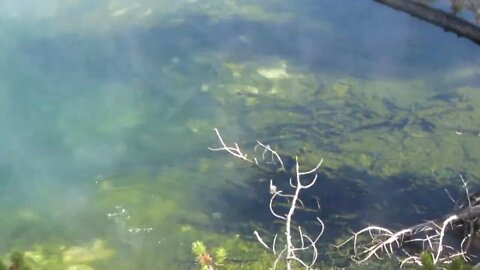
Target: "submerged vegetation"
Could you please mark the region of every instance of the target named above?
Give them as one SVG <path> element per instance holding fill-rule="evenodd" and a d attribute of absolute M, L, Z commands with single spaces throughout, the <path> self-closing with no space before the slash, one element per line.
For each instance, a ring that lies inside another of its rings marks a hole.
<path fill-rule="evenodd" d="M 448 188 L 455 200 L 462 191 L 459 174 L 473 186 L 478 183 L 480 150 L 480 97 L 478 59 L 467 53 L 477 52 L 469 47 L 448 48 L 448 54 L 459 54 L 433 61 L 433 57 L 443 53 L 442 46 L 423 39 L 418 47 L 408 45 L 398 56 L 398 42 L 374 45 L 389 38 L 363 37 L 364 27 L 382 33 L 398 33 L 391 29 L 375 28 L 369 24 L 360 26 L 371 13 L 364 11 L 355 24 L 343 24 L 354 9 L 344 11 L 332 2 L 321 8 L 309 2 L 302 5 L 288 1 L 187 0 L 183 1 L 111 1 L 107 3 L 62 2 L 51 0 L 42 8 L 25 9 L 13 4 L 0 9 L 4 38 L 0 43 L 0 107 L 4 129 L 0 136 L 5 144 L 0 162 L 2 224 L 0 234 L 0 269 L 20 270 L 169 269 L 268 269 L 276 263 L 278 269 L 302 267 L 292 250 L 306 247 L 284 238 L 285 222 L 274 218 L 268 208 L 272 194 L 293 189 L 288 179 L 295 175 L 296 164 L 315 169 L 321 156 L 325 159 L 314 186 L 301 191 L 301 207 L 295 207 L 290 231 L 313 239 L 305 256 L 315 255 L 312 268 L 398 269 L 398 260 L 370 261 L 357 266 L 343 252 L 352 255 L 352 250 L 337 250 L 333 244 L 340 244 L 368 222 L 398 229 L 445 215 L 453 208 L 443 190 Z M 278 153 L 284 167 L 266 162 L 257 167 L 206 150 L 216 142 L 211 132 L 215 126 L 226 132 L 225 137 L 248 149 L 257 145 L 256 138 L 270 147 L 265 154 Z M 271 204 L 280 213 L 288 213 L 292 205 L 288 199 Z M 44 32 L 30 33 L 32 25 L 46 21 Z M 457 259 L 448 268 L 469 269 Z M 425 253 L 421 259 L 426 270 L 433 267 Z M 325 233 L 317 238 L 320 220 L 325 223 Z M 268 248 L 258 242 L 259 234 Z M 278 256 L 285 247 L 286 257 Z"/>
<path fill-rule="evenodd" d="M 237 120 L 249 130 L 272 142 L 291 145 L 292 150 L 306 149 L 312 153 L 319 153 L 313 149 L 321 149 L 329 167 L 351 166 L 363 169 L 374 175 L 389 176 L 405 172 L 432 172 L 439 181 L 450 179 L 451 174 L 444 178 L 450 168 L 456 168 L 477 175 L 476 158 L 468 159 L 475 147 L 479 131 L 471 128 L 475 126 L 474 119 L 480 116 L 475 105 L 478 89 L 474 87 L 460 87 L 452 89 L 446 89 L 444 94 L 439 93 L 422 79 L 397 81 L 393 80 L 368 80 L 357 78 L 329 78 L 322 74 L 296 73 L 295 67 L 289 67 L 284 61 L 269 67 L 255 68 L 255 64 L 226 64 L 227 71 L 231 71 L 231 78 L 216 85 L 210 84 L 209 90 L 221 105 L 231 108 L 239 108 L 242 112 L 242 118 Z M 304 153 L 301 158 L 308 159 L 308 153 Z M 296 142 L 302 142 L 303 145 L 292 145 Z M 435 156 L 435 163 L 430 162 Z"/>

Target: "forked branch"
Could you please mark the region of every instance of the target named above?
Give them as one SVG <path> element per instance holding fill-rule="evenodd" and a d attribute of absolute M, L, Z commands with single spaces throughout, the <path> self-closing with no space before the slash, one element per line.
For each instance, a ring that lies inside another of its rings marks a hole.
<path fill-rule="evenodd" d="M 284 241 L 286 244 L 282 247 L 277 247 L 277 243 L 279 235 L 275 234 L 272 244 L 268 245 L 262 238 L 256 230 L 254 234 L 261 245 L 277 256 L 272 269 L 275 269 L 279 261 L 284 258 L 288 270 L 292 269 L 292 262 L 296 262 L 308 269 L 314 265 L 318 258 L 318 253 L 317 244 L 324 231 L 325 226 L 321 219 L 317 217 L 316 220 L 320 228 L 315 237 L 311 237 L 306 234 L 301 226 L 294 229 L 298 233 L 294 233 L 292 225 L 295 212 L 298 207 L 303 207 L 303 203 L 300 198 L 300 194 L 302 190 L 310 188 L 316 183 L 318 176 L 316 172 L 322 164 L 323 160 L 322 158 L 313 169 L 301 172 L 299 163 L 297 158 L 295 158 L 295 176 L 290 181 L 290 186 L 294 189 L 293 194 L 285 194 L 274 185 L 272 180 L 270 180 L 270 191 L 271 197 L 269 205 L 270 210 L 273 216 L 285 222 Z M 251 158 L 243 152 L 236 142 L 231 146 L 226 144 L 219 131 L 215 128 L 214 130 L 222 147 L 208 149 L 215 151 L 225 151 L 232 155 L 245 161 L 260 166 L 257 157 Z M 273 163 L 279 164 L 280 170 L 285 171 L 284 162 L 279 154 L 269 146 L 257 141 L 257 145 L 254 148 L 255 151 L 262 149 L 261 158 L 264 161 L 268 155 Z M 274 203 L 279 198 L 286 198 L 290 204 L 287 213 L 279 213 L 274 210 Z M 299 253 L 308 254 L 311 256 L 308 260 Z"/>
<path fill-rule="evenodd" d="M 480 216 L 480 193 L 469 194 L 466 181 L 461 177 L 465 191 L 467 195 L 466 203 L 459 206 L 450 213 L 439 219 L 424 222 L 395 232 L 387 228 L 376 226 L 369 226 L 360 230 L 344 242 L 337 246 L 337 248 L 343 247 L 348 243 L 353 242 L 353 252 L 352 259 L 358 263 L 366 262 L 374 257 L 379 258 L 383 256 L 391 257 L 395 253 L 406 256 L 401 261 L 401 265 L 411 263 L 422 265 L 420 253 L 425 251 L 430 253 L 434 264 L 445 263 L 450 263 L 455 257 L 462 256 L 466 261 L 470 256 L 469 250 L 476 231 L 480 228 L 478 219 Z M 458 238 L 458 235 L 462 235 L 455 245 L 446 240 L 448 233 Z M 359 239 L 365 239 L 365 237 L 370 240 L 364 241 Z"/>

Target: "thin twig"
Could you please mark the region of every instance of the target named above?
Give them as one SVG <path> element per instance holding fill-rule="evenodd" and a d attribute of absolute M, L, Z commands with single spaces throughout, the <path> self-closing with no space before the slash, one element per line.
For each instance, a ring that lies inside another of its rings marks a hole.
<path fill-rule="evenodd" d="M 286 261 L 287 270 L 291 269 L 291 262 L 296 261 L 306 268 L 312 268 L 318 257 L 318 250 L 316 246 L 326 227 L 320 218 L 316 217 L 321 229 L 314 239 L 305 234 L 301 226 L 298 226 L 299 238 L 301 247 L 295 247 L 291 230 L 291 226 L 296 209 L 305 206 L 300 198 L 301 191 L 312 187 L 316 182 L 318 177 L 315 173 L 323 163 L 323 158 L 313 169 L 306 171 L 301 171 L 297 157 L 295 160 L 295 178 L 289 180 L 290 186 L 294 189 L 293 194 L 285 194 L 274 185 L 272 180 L 270 180 L 269 190 L 271 195 L 269 206 L 271 214 L 277 218 L 285 221 L 285 245 L 279 253 L 276 246 L 278 233 L 275 236 L 271 247 L 262 239 L 257 231 L 253 233 L 262 246 L 277 256 L 273 265 L 274 270 L 282 256 Z M 209 149 L 213 151 L 225 151 L 236 157 L 259 166 L 258 158 L 249 159 L 246 153 L 245 155 L 237 143 L 233 143 L 234 146 L 228 146 L 221 136 L 219 131 L 215 128 L 214 130 L 222 147 Z M 263 149 L 261 156 L 262 160 L 266 159 L 267 154 L 271 154 L 271 164 L 280 164 L 280 170 L 285 171 L 284 163 L 280 155 L 269 146 L 257 141 L 254 151 L 259 147 Z M 283 215 L 276 212 L 273 207 L 275 200 L 280 197 L 285 198 L 289 201 L 290 206 L 287 213 Z M 296 255 L 295 251 L 304 252 L 308 252 L 312 255 L 312 259 L 308 263 L 301 259 Z M 302 184 L 302 177 L 313 175 L 313 178 L 306 183 L 308 184 Z"/>

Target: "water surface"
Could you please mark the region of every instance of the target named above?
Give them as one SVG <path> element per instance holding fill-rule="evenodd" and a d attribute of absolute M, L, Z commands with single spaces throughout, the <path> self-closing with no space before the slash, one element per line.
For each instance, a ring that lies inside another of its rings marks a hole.
<path fill-rule="evenodd" d="M 321 210 L 317 213 L 327 224 L 324 246 L 368 221 L 397 227 L 446 213 L 451 205 L 442 190 L 447 187 L 457 194 L 462 187 L 458 175 L 463 174 L 474 187 L 478 179 L 480 100 L 478 47 L 469 41 L 371 1 L 262 1 L 150 1 L 72 1 L 68 3 L 52 0 L 39 4 L 32 1 L 3 1 L 0 5 L 0 161 L 1 193 L 0 250 L 3 255 L 16 250 L 29 251 L 37 269 L 52 269 L 73 266 L 101 269 L 190 269 L 194 263 L 190 250 L 192 241 L 202 240 L 212 247 L 227 246 L 233 261 L 248 266 L 250 261 L 261 261 L 260 249 L 250 232 L 261 227 L 267 234 L 277 229 L 268 211 L 268 179 L 274 177 L 281 187 L 285 177 L 260 172 L 224 153 L 210 152 L 207 147 L 217 144 L 213 128 L 219 127 L 228 141 L 237 141 L 249 150 L 258 138 L 281 149 L 286 156 L 297 156 L 308 166 L 323 157 L 325 161 L 319 184 L 305 198 L 320 198 Z M 312 216 L 301 214 L 300 220 L 309 220 Z M 405 202 L 406 208 L 399 207 L 398 201 Z"/>

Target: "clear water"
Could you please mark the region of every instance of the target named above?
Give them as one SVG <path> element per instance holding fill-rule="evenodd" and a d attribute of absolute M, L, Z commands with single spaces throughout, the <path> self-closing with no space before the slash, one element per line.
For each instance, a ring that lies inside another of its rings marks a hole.
<path fill-rule="evenodd" d="M 243 244 L 252 249 L 257 245 L 251 234 L 252 228 L 274 229 L 268 210 L 268 176 L 223 153 L 211 153 L 206 147 L 217 144 L 212 128 L 219 127 L 228 141 L 237 141 L 248 148 L 259 138 L 310 164 L 322 157 L 325 161 L 324 181 L 306 197 L 321 197 L 322 210 L 317 214 L 327 222 L 326 244 L 366 221 L 387 224 L 407 224 L 447 212 L 450 205 L 442 189 L 461 190 L 458 173 L 465 175 L 473 186 L 478 182 L 480 91 L 479 48 L 471 42 L 371 1 L 190 1 L 41 1 L 7 1 L 0 1 L 0 234 L 0 253 L 7 255 L 14 250 L 28 251 L 38 269 L 65 269 L 72 266 L 99 269 L 189 269 L 196 266 L 190 248 L 192 241 L 201 240 L 213 246 Z M 402 208 L 396 204 L 400 199 L 408 207 Z"/>

